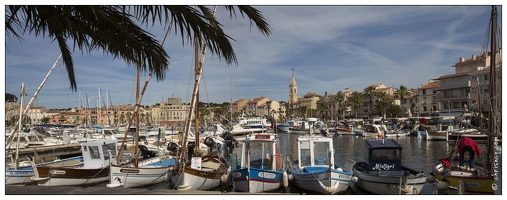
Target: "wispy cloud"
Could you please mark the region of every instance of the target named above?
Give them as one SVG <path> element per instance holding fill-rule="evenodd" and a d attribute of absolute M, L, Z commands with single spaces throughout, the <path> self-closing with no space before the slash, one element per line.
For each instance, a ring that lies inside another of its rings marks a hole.
<path fill-rule="evenodd" d="M 454 70 L 451 66 L 461 57 L 467 58 L 480 53 L 489 20 L 490 6 L 254 6 L 260 10 L 273 30 L 271 37 L 265 37 L 254 27 L 250 27 L 250 22 L 239 14 L 231 19 L 223 7 L 219 7 L 216 14 L 226 33 L 236 40 L 231 41 L 238 59 L 238 65 L 229 65 L 208 51 L 204 65 L 204 75 L 200 89 L 200 101 L 220 103 L 263 96 L 279 101 L 288 101 L 288 85 L 294 72 L 301 97 L 308 92 L 333 93 L 348 87 L 361 92 L 366 86 L 379 83 L 396 87 L 403 85 L 414 88 L 427 81 Z M 94 107 L 98 94 L 98 87 L 101 88 L 101 98 L 105 98 L 107 86 L 111 103 L 133 103 L 135 76 L 135 67 L 126 65 L 124 61 L 96 52 L 89 55 L 76 51 L 74 59 L 79 92 L 70 91 L 67 76 L 63 65 L 57 67 L 42 90 L 36 104 L 50 108 L 60 108 L 75 107 L 79 105 L 78 93 L 87 94 Z M 25 35 L 24 43 L 6 38 L 5 54 L 6 58 L 6 92 L 18 95 L 21 83 L 25 83 L 30 94 L 34 92 L 59 54 L 57 46 L 48 39 Z M 183 47 L 180 35 L 171 32 L 164 46 L 170 57 L 170 66 L 164 81 L 150 80 L 142 104 L 156 104 L 174 95 L 189 103 L 193 76 L 193 49 L 187 42 Z M 155 26 L 147 29 L 161 41 L 165 34 L 166 27 Z M 141 79 L 141 87 L 147 77 L 144 73 Z"/>

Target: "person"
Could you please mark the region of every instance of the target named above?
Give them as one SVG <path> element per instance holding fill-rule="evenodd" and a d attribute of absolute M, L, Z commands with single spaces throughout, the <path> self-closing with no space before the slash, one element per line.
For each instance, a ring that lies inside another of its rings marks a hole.
<path fill-rule="evenodd" d="M 468 152 L 470 158 L 469 163 L 470 170 L 473 171 L 474 169 L 474 157 L 476 153 L 479 158 L 480 156 L 480 148 L 474 140 L 470 138 L 466 137 L 465 137 L 461 139 L 458 147 L 460 155 L 460 162 L 459 160 L 460 169 L 464 169 L 464 153 L 467 152 Z"/>

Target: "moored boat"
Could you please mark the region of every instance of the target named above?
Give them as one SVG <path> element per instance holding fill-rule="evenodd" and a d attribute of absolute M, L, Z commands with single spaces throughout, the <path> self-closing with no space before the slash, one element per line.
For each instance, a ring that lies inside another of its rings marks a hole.
<path fill-rule="evenodd" d="M 367 151 L 367 161 L 358 162 L 353 166 L 354 174 L 353 182 L 355 186 L 370 193 L 385 195 L 410 194 L 419 195 L 426 181 L 427 176 L 423 173 L 402 165 L 402 151 L 403 147 L 393 139 L 368 139 L 364 141 Z"/>

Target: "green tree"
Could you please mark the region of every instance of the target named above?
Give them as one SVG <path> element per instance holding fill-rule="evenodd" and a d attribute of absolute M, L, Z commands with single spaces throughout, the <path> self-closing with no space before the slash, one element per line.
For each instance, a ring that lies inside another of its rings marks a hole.
<path fill-rule="evenodd" d="M 9 93 L 5 93 L 5 102 L 17 102 L 18 98 L 17 100 L 17 96 Z"/>
<path fill-rule="evenodd" d="M 400 100 L 400 104 L 404 104 L 404 100 L 405 96 L 411 95 L 410 94 L 410 93 L 407 87 L 403 85 L 402 85 L 398 88 L 396 88 L 396 90 L 394 94 L 397 99 L 399 98 Z M 402 112 L 404 112 L 403 110 Z"/>
<path fill-rule="evenodd" d="M 402 109 L 399 105 L 393 104 L 387 107 L 387 115 L 389 115 L 391 117 L 396 117 L 397 115 L 401 115 L 403 113 Z"/>
<path fill-rule="evenodd" d="M 368 96 L 369 97 L 369 101 L 368 112 L 369 116 L 371 116 L 373 111 L 373 97 L 375 94 L 375 86 L 371 85 L 364 89 L 364 95 Z"/>
<path fill-rule="evenodd" d="M 338 103 L 338 119 L 341 119 L 340 116 L 343 116 L 343 112 L 344 112 L 346 107 L 344 103 L 345 99 L 345 95 L 341 92 L 343 91 L 338 91 L 336 97 L 336 99 Z"/>
<path fill-rule="evenodd" d="M 353 92 L 352 92 L 350 100 L 351 105 L 354 107 L 355 114 L 355 118 L 357 118 L 358 112 L 358 108 L 361 104 L 363 96 L 362 93 L 355 91 Z"/>
<path fill-rule="evenodd" d="M 377 95 L 377 100 L 380 104 L 380 106 L 381 106 L 379 111 L 381 111 L 380 114 L 380 116 L 384 116 L 382 115 L 386 114 L 386 104 L 391 101 L 390 100 L 389 97 L 386 92 L 379 92 L 375 95 Z"/>
<path fill-rule="evenodd" d="M 43 117 L 40 119 L 41 123 L 45 124 L 49 122 L 50 118 L 46 116 L 44 117 Z"/>
<path fill-rule="evenodd" d="M 169 56 L 159 42 L 152 35 L 141 28 L 138 24 L 154 26 L 157 21 L 161 25 L 172 25 L 171 30 L 181 34 L 182 41 L 190 41 L 191 46 L 196 38 L 200 47 L 205 43 L 211 52 L 221 59 L 225 60 L 227 64 L 237 64 L 236 55 L 229 41 L 233 39 L 223 32 L 221 25 L 216 19 L 211 9 L 205 6 L 167 5 L 162 6 L 140 5 L 135 6 L 123 5 L 23 5 L 8 5 L 5 9 L 5 31 L 7 37 L 23 40 L 22 34 L 32 34 L 36 37 L 48 37 L 56 41 L 60 49 L 70 83 L 70 89 L 76 92 L 77 88 L 71 49 L 76 48 L 82 52 L 90 53 L 96 50 L 102 50 L 105 54 L 109 54 L 116 58 L 124 59 L 127 64 L 136 66 L 140 61 L 141 71 L 153 72 L 158 82 L 163 80 L 169 65 Z M 258 10 L 250 6 L 240 5 L 240 6 L 225 6 L 231 17 L 236 15 L 236 7 L 243 17 L 247 16 L 265 36 L 269 36 L 271 32 L 269 25 Z M 67 42 L 74 43 L 74 47 L 69 47 Z"/>

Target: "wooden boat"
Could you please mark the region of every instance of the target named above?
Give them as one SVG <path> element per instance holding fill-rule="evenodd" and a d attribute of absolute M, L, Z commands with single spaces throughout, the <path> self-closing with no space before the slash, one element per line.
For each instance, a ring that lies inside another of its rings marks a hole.
<path fill-rule="evenodd" d="M 419 195 L 426 181 L 427 176 L 422 172 L 420 172 L 402 165 L 402 151 L 403 147 L 393 139 L 368 139 L 363 141 L 368 151 L 367 162 L 356 162 L 353 168 L 354 172 L 353 182 L 356 187 L 373 194 L 389 195 L 404 194 L 410 194 Z"/>
<path fill-rule="evenodd" d="M 202 75 L 205 47 L 204 45 L 203 47 L 201 56 L 198 55 L 199 50 L 199 46 L 196 38 L 195 47 L 195 78 L 189 112 L 186 122 L 184 135 L 181 143 L 182 145 L 182 150 L 178 156 L 178 161 L 180 164 L 175 170 L 171 171 L 171 185 L 175 185 L 178 190 L 211 190 L 220 186 L 221 182 L 225 182 L 229 177 L 231 167 L 228 160 L 223 157 L 215 151 L 204 155 L 200 148 L 200 139 L 199 134 L 195 134 L 195 140 L 191 143 L 187 141 L 190 130 L 193 114 L 195 114 L 195 133 L 198 133 L 199 121 L 199 114 L 198 103 L 200 79 Z M 211 145 L 215 142 L 210 138 L 205 142 Z M 216 5 L 214 8 L 213 14 L 215 13 Z M 230 132 L 229 135 L 233 136 Z"/>
<path fill-rule="evenodd" d="M 334 158 L 333 138 L 326 137 L 318 135 L 311 135 L 307 136 L 301 136 L 297 138 L 298 152 L 298 157 L 297 161 L 291 161 L 292 164 L 288 170 L 289 176 L 293 177 L 292 184 L 299 189 L 298 190 L 314 194 L 336 194 L 345 193 L 348 189 L 353 175 L 352 171 L 337 164 Z"/>
<path fill-rule="evenodd" d="M 238 169 L 233 169 L 231 172 L 232 179 L 235 185 L 236 191 L 252 193 L 273 192 L 279 191 L 282 186 L 284 175 L 287 180 L 287 173 L 281 167 L 281 155 L 278 154 L 277 143 L 277 139 L 275 134 L 267 133 L 260 133 L 247 136 L 242 145 L 241 164 Z"/>
<path fill-rule="evenodd" d="M 132 188 L 145 186 L 160 183 L 168 179 L 169 174 L 168 173 L 170 168 L 177 165 L 177 160 L 172 156 L 161 153 L 161 150 L 158 151 L 150 150 L 144 145 L 140 145 L 139 110 L 141 100 L 152 73 L 151 71 L 143 88 L 141 96 L 139 94 L 139 82 L 140 66 L 137 67 L 137 72 L 136 103 L 134 110 L 134 115 L 129 122 L 118 153 L 115 160 L 111 161 L 111 167 L 109 177 L 110 180 L 106 187 L 111 188 L 121 187 L 126 188 Z M 125 142 L 127 141 L 130 128 L 134 119 L 136 120 L 135 122 L 134 145 L 129 147 L 125 152 L 124 149 L 126 147 Z M 161 141 L 157 141 L 158 144 Z"/>
<path fill-rule="evenodd" d="M 107 181 L 109 177 L 110 161 L 112 155 L 116 156 L 117 146 L 117 140 L 97 140 L 85 143 L 81 143 L 81 150 L 83 157 L 83 162 L 78 161 L 71 163 L 59 163 L 40 165 L 36 165 L 33 158 L 29 157 L 30 164 L 34 170 L 34 176 L 32 180 L 37 182 L 38 186 L 58 186 L 81 185 L 89 185 Z"/>
<path fill-rule="evenodd" d="M 501 125 L 496 122 L 498 120 L 488 120 L 488 130 L 468 124 L 466 128 L 473 128 L 487 135 L 487 149 L 483 150 L 486 160 L 484 164 L 476 162 L 473 171 L 459 169 L 459 159 L 455 152 L 459 152 L 457 148 L 459 139 L 450 154 L 443 158 L 436 161 L 432 169 L 432 173 L 428 177 L 428 182 L 432 183 L 437 182 L 438 192 L 446 194 L 497 194 L 496 192 L 501 186 L 501 178 L 498 177 L 498 168 L 499 166 L 497 154 L 501 154 L 501 148 L 496 147 L 497 143 L 501 140 Z M 497 66 L 501 67 L 501 51 L 497 46 L 497 36 L 499 32 L 497 22 L 498 10 L 497 6 L 492 6 L 490 25 L 491 43 L 491 48 L 488 54 L 484 53 L 484 56 L 489 55 L 490 67 L 490 85 L 489 83 L 491 104 L 488 119 L 500 119 L 497 109 L 501 109 L 501 102 L 495 98 L 498 89 L 499 81 L 496 75 Z"/>

